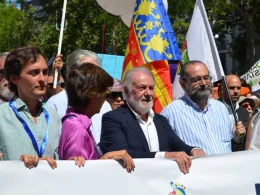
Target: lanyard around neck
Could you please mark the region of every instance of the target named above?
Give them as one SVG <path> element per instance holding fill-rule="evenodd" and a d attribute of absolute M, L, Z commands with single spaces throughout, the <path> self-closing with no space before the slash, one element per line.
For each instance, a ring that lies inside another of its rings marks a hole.
<path fill-rule="evenodd" d="M 39 148 L 36 140 L 28 125 L 27 125 L 25 121 L 22 117 L 17 110 L 15 106 L 14 99 L 10 100 L 9 105 L 12 109 L 19 120 L 22 124 L 24 128 L 24 129 L 30 138 L 35 149 L 37 153 L 40 158 L 42 157 L 47 143 L 48 141 L 48 136 L 49 122 L 50 118 L 48 112 L 43 108 L 44 113 L 47 125 L 47 129 L 45 133 L 44 137 L 41 144 L 40 149 Z"/>

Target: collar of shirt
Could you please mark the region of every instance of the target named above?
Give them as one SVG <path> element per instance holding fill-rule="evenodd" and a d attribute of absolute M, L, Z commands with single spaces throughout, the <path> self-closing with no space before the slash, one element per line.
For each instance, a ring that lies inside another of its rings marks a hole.
<path fill-rule="evenodd" d="M 29 112 L 29 108 L 28 107 L 19 97 L 15 96 L 14 99 L 16 109 L 19 111 L 25 110 L 25 111 Z M 40 108 L 39 112 L 40 114 L 43 110 L 43 107 L 41 107 L 41 110 Z M 41 104 L 40 101 L 39 103 Z"/>
<path fill-rule="evenodd" d="M 148 113 L 148 119 L 147 123 L 153 120 L 155 114 L 153 110 L 151 108 L 150 111 Z M 135 116 L 137 120 L 142 121 L 144 121 L 140 118 L 142 117 L 136 113 L 128 103 L 129 102 L 126 102 L 128 106 L 132 112 Z"/>
<path fill-rule="evenodd" d="M 202 112 L 207 112 L 209 107 L 210 105 L 211 107 L 211 101 L 213 101 L 209 98 L 208 98 L 206 107 L 204 111 L 202 111 L 198 105 L 190 99 L 190 98 L 186 93 L 183 97 L 183 99 L 186 104 L 190 104 L 195 110 Z"/>
<path fill-rule="evenodd" d="M 68 108 L 66 114 L 67 115 L 74 115 L 82 122 L 86 129 L 89 129 L 92 123 L 91 119 L 89 119 L 86 115 L 77 113 L 72 111 L 72 109 L 70 108 Z"/>
<path fill-rule="evenodd" d="M 2 104 L 6 102 L 5 100 L 4 102 L 4 100 L 0 98 L 0 104 Z"/>

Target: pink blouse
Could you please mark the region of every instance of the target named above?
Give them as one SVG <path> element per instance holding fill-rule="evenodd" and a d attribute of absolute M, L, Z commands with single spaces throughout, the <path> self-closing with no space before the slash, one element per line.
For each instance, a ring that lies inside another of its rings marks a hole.
<path fill-rule="evenodd" d="M 60 138 L 58 152 L 60 161 L 61 160 L 67 160 L 72 157 L 83 157 L 87 160 L 93 160 L 98 159 L 95 149 L 95 142 L 91 132 L 90 127 L 92 123 L 90 119 L 85 115 L 76 113 L 74 112 L 69 108 L 67 111 L 66 115 L 63 117 L 63 121 L 61 134 Z"/>

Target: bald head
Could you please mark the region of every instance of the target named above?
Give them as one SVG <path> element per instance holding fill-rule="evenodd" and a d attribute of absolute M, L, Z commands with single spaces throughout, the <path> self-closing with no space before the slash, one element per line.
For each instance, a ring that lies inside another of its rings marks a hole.
<path fill-rule="evenodd" d="M 241 86 L 241 81 L 239 77 L 236 75 L 228 75 L 227 77 L 226 75 L 226 80 L 229 87 L 229 82 L 230 84 L 235 82 L 237 83 L 240 83 Z"/>
<path fill-rule="evenodd" d="M 240 96 L 241 90 L 241 81 L 239 77 L 235 75 L 228 75 L 227 77 L 226 75 L 226 80 L 228 88 L 233 105 L 234 104 L 238 101 Z M 228 95 L 226 91 L 224 83 L 222 81 L 222 97 L 225 102 L 229 104 L 230 104 L 229 100 L 228 99 Z"/>

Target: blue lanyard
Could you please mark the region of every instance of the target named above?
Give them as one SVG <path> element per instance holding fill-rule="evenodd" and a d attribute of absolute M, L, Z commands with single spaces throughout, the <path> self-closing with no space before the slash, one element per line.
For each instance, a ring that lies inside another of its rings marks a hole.
<path fill-rule="evenodd" d="M 45 133 L 44 137 L 42 141 L 40 149 L 39 148 L 37 142 L 30 129 L 24 120 L 18 112 L 15 106 L 14 105 L 14 101 L 12 100 L 14 99 L 10 100 L 9 105 L 11 107 L 15 114 L 22 124 L 24 128 L 24 129 L 30 138 L 37 153 L 39 158 L 41 158 L 43 155 L 46 145 L 48 141 L 48 137 L 49 121 L 50 118 L 48 112 L 43 108 L 44 113 L 47 125 L 47 129 Z"/>

